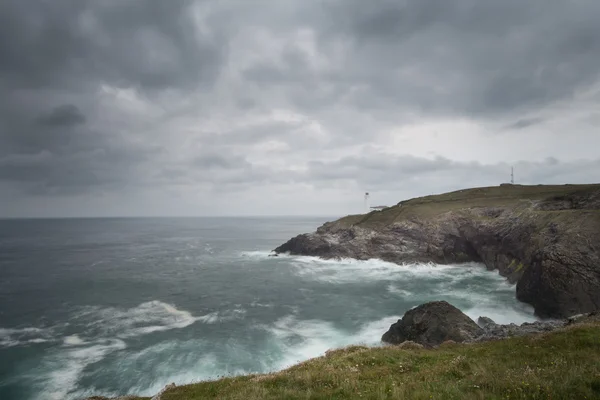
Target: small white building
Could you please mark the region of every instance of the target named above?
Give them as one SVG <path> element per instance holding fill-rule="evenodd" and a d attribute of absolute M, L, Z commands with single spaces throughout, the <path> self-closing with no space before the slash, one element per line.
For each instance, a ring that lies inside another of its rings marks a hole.
<path fill-rule="evenodd" d="M 373 206 L 375 207 L 370 207 L 371 210 L 376 211 L 381 211 L 389 207 L 387 206 Z"/>

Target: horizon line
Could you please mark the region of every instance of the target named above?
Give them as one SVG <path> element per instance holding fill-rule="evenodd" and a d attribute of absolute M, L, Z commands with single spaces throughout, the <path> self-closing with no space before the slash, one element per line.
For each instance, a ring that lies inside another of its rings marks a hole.
<path fill-rule="evenodd" d="M 331 215 L 292 214 L 286 215 L 257 214 L 255 215 L 143 215 L 139 216 L 135 215 L 131 216 L 55 216 L 39 216 L 23 217 L 25 216 L 10 217 L 0 216 L 0 221 L 7 220 L 41 220 L 64 219 L 137 219 L 160 218 L 303 218 L 307 217 L 314 218 L 330 218 L 335 217 L 339 218 L 339 216 Z"/>

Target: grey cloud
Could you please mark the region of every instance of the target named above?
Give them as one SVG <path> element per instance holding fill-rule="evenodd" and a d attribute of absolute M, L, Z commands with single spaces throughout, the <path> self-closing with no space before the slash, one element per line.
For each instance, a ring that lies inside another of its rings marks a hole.
<path fill-rule="evenodd" d="M 490 2 L 467 0 L 451 2 L 436 0 L 376 1 L 367 3 L 356 0 L 333 2 L 329 22 L 322 21 L 320 41 L 345 40 L 349 43 L 348 59 L 340 72 L 344 85 L 362 85 L 363 94 L 357 99 L 360 106 L 381 105 L 376 99 L 385 99 L 388 108 L 402 106 L 424 111 L 450 114 L 491 115 L 540 106 L 570 97 L 576 92 L 597 81 L 600 62 L 600 28 L 594 16 L 600 14 L 600 3 L 590 0 L 564 2 L 543 0 Z"/>
<path fill-rule="evenodd" d="M 225 169 L 231 169 L 242 168 L 250 165 L 246 160 L 246 159 L 240 156 L 236 156 L 212 153 L 208 153 L 210 154 L 205 154 L 194 157 L 193 165 L 200 168 L 212 169 L 216 168 Z"/>
<path fill-rule="evenodd" d="M 301 178 L 306 182 L 311 182 L 323 187 L 340 180 L 349 181 L 358 190 L 362 189 L 371 191 L 410 190 L 421 192 L 426 189 L 434 188 L 434 191 L 441 191 L 472 186 L 494 186 L 510 180 L 511 165 L 506 163 L 486 164 L 478 162 L 456 162 L 440 156 L 432 159 L 407 155 L 401 156 L 374 153 L 367 156 L 344 158 L 327 162 L 311 163 L 308 173 Z M 515 164 L 516 182 L 522 184 L 549 184 L 588 183 L 593 181 L 600 168 L 600 159 L 566 162 L 551 157 L 539 162 L 521 161 Z"/>
<path fill-rule="evenodd" d="M 600 45 L 600 3 L 594 0 L 531 0 L 527 1 L 435 0 L 329 0 L 317 3 L 299 0 L 242 2 L 135 0 L 127 1 L 65 0 L 8 0 L 0 2 L 0 184 L 25 197 L 92 195 L 103 191 L 119 194 L 154 188 L 166 192 L 176 185 L 182 193 L 203 190 L 244 193 L 276 187 L 356 190 L 400 190 L 415 194 L 472 185 L 496 184 L 507 180 L 509 165 L 486 162 L 494 143 L 486 149 L 481 135 L 491 138 L 532 135 L 573 113 L 598 109 L 598 94 L 575 102 L 575 96 L 599 85 Z M 445 156 L 428 159 L 410 154 L 413 149 L 389 148 L 390 152 L 406 151 L 403 156 L 367 150 L 413 142 L 389 139 L 399 130 L 413 138 L 428 129 L 411 131 L 412 124 L 465 120 L 480 128 L 471 141 L 460 144 L 476 162 L 459 161 L 434 143 L 428 150 Z M 530 152 L 543 161 L 514 162 L 522 183 L 553 183 L 597 180 L 598 161 L 575 161 L 557 145 Z M 568 127 L 595 146 L 593 117 L 585 123 Z M 564 125 L 555 125 L 552 132 L 563 131 Z M 548 132 L 548 140 L 560 141 Z"/>
<path fill-rule="evenodd" d="M 51 2 L 35 0 L 8 0 L 0 3 L 0 180 L 12 183 L 27 193 L 82 193 L 109 188 L 116 190 L 145 180 L 150 161 L 158 161 L 156 145 L 126 138 L 127 127 L 113 123 L 114 116 L 107 113 L 97 99 L 99 87 L 104 84 L 156 93 L 165 90 L 191 91 L 200 86 L 211 86 L 222 60 L 222 45 L 206 37 L 197 29 L 192 8 L 197 2 L 184 0 L 171 3 L 153 0 L 118 2 L 59 0 Z M 89 120 L 85 111 L 94 111 L 94 128 L 85 125 Z"/>
<path fill-rule="evenodd" d="M 0 83 L 10 87 L 73 87 L 89 85 L 100 81 L 109 82 L 119 86 L 136 86 L 153 89 L 175 86 L 182 87 L 196 86 L 201 82 L 210 82 L 218 71 L 222 55 L 220 44 L 213 43 L 196 30 L 190 8 L 192 1 L 165 2 L 158 0 L 115 2 L 60 0 L 49 2 L 37 0 L 7 0 L 0 3 Z"/>
<path fill-rule="evenodd" d="M 536 117 L 532 117 L 534 118 L 523 118 L 518 120 L 513 123 L 509 124 L 506 128 L 506 129 L 511 130 L 519 130 L 524 129 L 541 123 L 544 121 L 542 118 Z"/>
<path fill-rule="evenodd" d="M 485 164 L 480 162 L 458 162 L 439 156 L 432 158 L 417 157 L 409 155 L 397 155 L 372 151 L 365 155 L 348 157 L 325 161 L 310 161 L 304 170 L 258 166 L 237 157 L 221 157 L 205 156 L 201 157 L 203 166 L 209 168 L 194 168 L 197 163 L 196 159 L 186 167 L 182 165 L 176 169 L 164 169 L 161 176 L 182 183 L 211 183 L 215 190 L 223 192 L 238 192 L 253 187 L 262 187 L 270 185 L 293 184 L 307 185 L 319 188 L 330 188 L 342 183 L 359 192 L 367 190 L 388 192 L 401 190 L 415 193 L 423 193 L 429 190 L 440 191 L 473 186 L 493 186 L 510 181 L 511 165 L 506 163 Z M 549 157 L 542 161 L 521 161 L 514 164 L 518 184 L 544 184 L 587 183 L 593 181 L 600 168 L 600 159 L 565 162 L 553 157 Z"/>
<path fill-rule="evenodd" d="M 58 194 L 62 195 L 69 194 L 92 193 L 104 190 L 120 190 L 143 182 L 145 176 L 143 168 L 158 151 L 152 149 L 128 148 L 120 147 L 115 148 L 106 147 L 69 154 L 53 154 L 46 150 L 36 154 L 26 155 L 11 155 L 0 158 L 0 181 L 12 182 L 18 185 L 24 192 L 39 195 Z"/>
<path fill-rule="evenodd" d="M 50 112 L 37 118 L 39 124 L 51 127 L 69 127 L 85 123 L 86 118 L 76 106 L 70 104 L 66 104 L 55 108 Z"/>

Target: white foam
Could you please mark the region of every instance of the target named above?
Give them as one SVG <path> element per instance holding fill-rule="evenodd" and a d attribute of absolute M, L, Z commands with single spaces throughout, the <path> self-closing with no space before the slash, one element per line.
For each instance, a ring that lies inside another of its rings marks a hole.
<path fill-rule="evenodd" d="M 32 344 L 36 344 L 49 342 L 51 339 L 51 329 L 45 329 L 33 327 L 25 327 L 23 328 L 0 328 L 0 347 L 11 347 Z"/>
<path fill-rule="evenodd" d="M 387 291 L 392 294 L 399 295 L 399 297 L 404 298 L 409 297 L 413 294 L 410 291 L 398 288 L 398 286 L 393 284 L 389 284 L 387 287 Z"/>
<path fill-rule="evenodd" d="M 51 340 L 39 338 L 35 338 L 28 341 L 26 342 L 29 343 L 37 344 L 40 343 L 46 343 L 50 341 Z"/>
<path fill-rule="evenodd" d="M 243 251 L 239 254 L 243 257 L 251 258 L 256 259 L 274 259 L 273 254 L 275 254 L 271 251 Z M 279 257 L 281 256 L 280 254 Z"/>
<path fill-rule="evenodd" d="M 39 393 L 36 399 L 53 400 L 62 400 L 70 398 L 84 369 L 89 365 L 96 363 L 102 360 L 106 355 L 115 351 L 125 349 L 126 345 L 122 340 L 114 339 L 109 340 L 99 340 L 89 347 L 77 347 L 64 351 L 53 352 L 42 360 L 41 365 L 36 369 L 30 372 L 30 378 L 34 385 L 40 387 Z"/>
<path fill-rule="evenodd" d="M 514 323 L 518 325 L 527 322 L 533 322 L 539 320 L 535 316 L 533 307 L 523 303 L 520 308 L 495 307 L 489 304 L 483 305 L 464 310 L 462 310 L 465 314 L 475 321 L 481 316 L 489 317 L 495 322 L 499 324 L 507 324 Z"/>
<path fill-rule="evenodd" d="M 64 345 L 69 346 L 78 346 L 86 344 L 87 342 L 82 339 L 77 335 L 75 334 L 76 335 L 71 335 L 64 338 L 63 341 Z"/>
<path fill-rule="evenodd" d="M 370 281 L 408 280 L 434 278 L 454 280 L 476 275 L 490 273 L 486 271 L 482 264 L 471 263 L 456 265 L 442 265 L 431 263 L 414 263 L 401 265 L 376 259 L 364 260 L 347 259 L 335 260 L 327 260 L 314 257 L 293 257 L 291 263 L 297 275 L 307 279 L 332 283 L 352 283 Z"/>
<path fill-rule="evenodd" d="M 177 340 L 160 343 L 128 356 L 119 367 L 130 370 L 130 366 L 155 360 L 169 359 L 168 363 L 157 363 L 152 383 L 148 385 L 139 377 L 132 377 L 134 383 L 130 392 L 145 396 L 154 395 L 168 383 L 185 384 L 227 376 L 272 372 L 280 370 L 309 359 L 323 355 L 329 350 L 355 344 L 374 346 L 380 345 L 381 336 L 398 317 L 394 316 L 368 322 L 354 330 L 340 329 L 330 322 L 319 320 L 300 320 L 294 315 L 289 315 L 275 321 L 255 328 L 268 332 L 272 337 L 268 342 L 267 348 L 254 348 L 250 349 L 236 339 L 230 339 L 219 343 L 218 350 L 211 350 L 215 345 L 199 339 L 182 342 Z M 243 368 L 239 365 L 248 365 L 248 361 L 252 361 L 253 368 Z"/>
<path fill-rule="evenodd" d="M 274 306 L 273 304 L 269 303 L 261 303 L 257 301 L 253 301 L 250 305 L 252 307 L 269 308 L 273 308 Z"/>
<path fill-rule="evenodd" d="M 127 376 L 131 386 L 129 392 L 141 396 L 154 396 L 167 384 L 174 383 L 178 385 L 191 383 L 199 381 L 218 378 L 222 373 L 218 358 L 211 352 L 205 350 L 213 345 L 200 339 L 184 341 L 174 340 L 156 344 L 135 353 L 129 354 L 119 362 L 118 368 L 133 372 Z M 136 365 L 153 364 L 153 372 L 150 382 L 146 373 L 135 373 Z M 240 371 L 241 375 L 247 371 Z"/>
<path fill-rule="evenodd" d="M 390 316 L 364 324 L 358 332 L 352 336 L 352 344 L 361 344 L 369 346 L 373 346 L 382 344 L 380 340 L 382 335 L 389 329 L 392 324 L 398 321 L 402 316 Z"/>
<path fill-rule="evenodd" d="M 39 399 L 59 400 L 84 397 L 89 392 L 78 391 L 77 385 L 86 366 L 99 362 L 109 354 L 127 347 L 123 339 L 156 332 L 187 327 L 200 319 L 189 312 L 160 301 L 150 301 L 129 309 L 93 307 L 85 307 L 74 315 L 74 319 L 86 326 L 88 330 L 62 338 L 62 346 L 54 349 L 44 357 L 39 367 L 31 372 L 30 380 L 38 387 Z M 21 329 L 0 329 L 1 342 L 17 337 L 21 340 L 23 335 L 40 334 L 45 331 L 37 328 L 25 328 Z M 94 332 L 95 337 L 103 337 L 103 339 L 85 338 L 89 333 L 88 329 Z M 40 337 L 26 340 L 42 340 Z M 232 310 L 239 314 L 242 310 Z"/>
<path fill-rule="evenodd" d="M 376 346 L 381 344 L 380 337 L 389 327 L 393 323 L 397 321 L 399 317 L 393 316 L 371 321 L 364 324 L 356 331 L 349 331 L 337 328 L 330 322 L 318 320 L 299 320 L 292 314 L 278 320 L 272 325 L 263 327 L 275 336 L 275 344 L 279 349 L 282 357 L 266 369 L 270 371 L 283 369 L 308 359 L 324 355 L 326 351 L 351 345 L 357 345 Z"/>
<path fill-rule="evenodd" d="M 235 308 L 235 309 L 224 311 L 216 311 L 197 318 L 197 320 L 208 324 L 214 324 L 216 323 L 230 321 L 243 318 L 246 313 L 246 310 L 242 308 Z"/>
<path fill-rule="evenodd" d="M 76 318 L 88 320 L 88 326 L 93 327 L 97 327 L 103 331 L 106 335 L 115 335 L 120 338 L 126 338 L 158 332 L 184 328 L 198 321 L 200 318 L 193 316 L 190 312 L 178 309 L 174 306 L 157 300 L 143 303 L 136 307 L 124 310 L 115 308 L 86 307 L 76 315 Z"/>

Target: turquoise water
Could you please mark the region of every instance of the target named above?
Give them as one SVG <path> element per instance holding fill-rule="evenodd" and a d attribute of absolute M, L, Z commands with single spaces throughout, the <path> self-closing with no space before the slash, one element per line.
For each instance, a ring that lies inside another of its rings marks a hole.
<path fill-rule="evenodd" d="M 376 260 L 359 262 L 354 260 L 326 261 L 311 257 L 268 257 L 269 251 L 298 233 L 312 231 L 328 219 L 324 218 L 152 218 L 126 219 L 0 220 L 0 400 L 75 399 L 94 394 L 107 396 L 129 394 L 153 395 L 171 381 L 180 384 L 230 375 L 279 370 L 300 361 L 323 354 L 327 349 L 355 344 L 379 345 L 380 336 L 408 309 L 429 300 L 446 299 L 474 318 L 484 314 L 500 322 L 521 322 L 534 320 L 532 309 L 516 300 L 513 287 L 502 278 L 477 264 L 446 266 L 427 264 L 400 266 Z"/>

